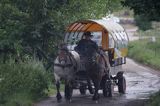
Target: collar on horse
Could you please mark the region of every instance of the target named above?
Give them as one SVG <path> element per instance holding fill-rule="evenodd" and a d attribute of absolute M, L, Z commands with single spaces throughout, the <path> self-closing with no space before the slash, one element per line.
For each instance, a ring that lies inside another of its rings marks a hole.
<path fill-rule="evenodd" d="M 71 58 L 74 58 L 70 55 L 72 54 L 69 54 L 69 58 L 71 63 L 69 64 L 61 65 L 63 64 L 58 63 L 54 63 L 54 65 L 60 67 L 64 69 L 64 68 L 68 68 L 73 66 L 73 62 Z"/>

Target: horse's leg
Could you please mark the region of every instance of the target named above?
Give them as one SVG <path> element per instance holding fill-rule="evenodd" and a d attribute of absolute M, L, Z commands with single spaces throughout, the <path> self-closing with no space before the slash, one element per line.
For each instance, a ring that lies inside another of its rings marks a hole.
<path fill-rule="evenodd" d="M 56 96 L 58 102 L 60 102 L 62 98 L 61 94 L 60 93 L 60 77 L 55 74 L 54 74 L 56 82 L 57 95 Z"/>
<path fill-rule="evenodd" d="M 99 98 L 99 93 L 98 93 L 100 86 L 101 79 L 100 76 L 96 76 L 98 77 L 94 77 L 93 80 L 94 85 L 95 89 L 94 95 L 92 99 L 92 100 L 97 101 Z"/>
<path fill-rule="evenodd" d="M 56 95 L 58 103 L 59 102 L 60 102 L 62 98 L 60 91 L 60 82 L 59 80 L 56 84 L 57 91 L 57 95 Z"/>
<path fill-rule="evenodd" d="M 68 81 L 65 81 L 65 97 L 66 101 L 67 101 L 71 102 L 72 94 L 73 93 L 72 82 Z"/>
<path fill-rule="evenodd" d="M 94 94 L 94 89 L 92 87 L 91 80 L 89 78 L 87 81 L 88 85 L 88 89 L 90 93 L 90 94 Z"/>

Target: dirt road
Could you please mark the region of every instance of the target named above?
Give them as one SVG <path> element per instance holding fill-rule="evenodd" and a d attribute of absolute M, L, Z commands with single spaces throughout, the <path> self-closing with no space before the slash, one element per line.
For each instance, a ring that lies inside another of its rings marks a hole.
<path fill-rule="evenodd" d="M 127 89 L 126 94 L 122 95 L 118 93 L 117 88 L 117 87 L 114 88 L 115 92 L 114 91 L 114 96 L 111 98 L 104 98 L 101 94 L 101 97 L 99 103 L 97 104 L 91 100 L 91 96 L 93 96 L 88 94 L 86 96 L 80 95 L 78 91 L 74 91 L 74 93 L 72 103 L 70 103 L 70 104 L 66 103 L 64 99 L 63 100 L 61 103 L 57 103 L 56 101 L 56 97 L 54 96 L 47 99 L 35 105 L 36 106 L 67 106 L 67 105 L 70 106 L 143 106 L 146 100 L 148 99 L 149 95 L 159 90 L 160 86 L 160 73 L 148 67 L 143 66 L 138 64 L 132 60 L 131 59 L 127 59 L 127 64 L 123 66 L 123 70 L 125 70 L 125 75 L 127 83 Z"/>
<path fill-rule="evenodd" d="M 127 59 L 127 64 L 125 65 L 123 65 L 123 69 L 125 72 L 124 76 L 126 77 L 127 85 L 127 89 L 126 94 L 123 95 L 118 93 L 117 87 L 114 88 L 114 94 L 112 98 L 104 98 L 101 94 L 101 97 L 98 103 L 99 104 L 97 104 L 91 100 L 92 96 L 93 95 L 88 94 L 84 96 L 79 94 L 79 92 L 78 91 L 74 91 L 72 102 L 73 103 L 66 103 L 64 97 L 61 103 L 57 103 L 56 98 L 57 97 L 53 96 L 36 104 L 35 106 L 143 106 L 148 102 L 146 102 L 150 95 L 156 92 L 160 89 L 160 72 L 154 70 L 150 68 L 139 64 L 130 59 Z M 130 40 L 132 40 L 137 39 L 135 38 L 133 39 L 132 36 L 133 36 L 132 32 L 129 32 L 130 38 Z M 133 33 L 135 32 L 132 29 Z M 129 29 L 128 31 L 130 31 Z"/>

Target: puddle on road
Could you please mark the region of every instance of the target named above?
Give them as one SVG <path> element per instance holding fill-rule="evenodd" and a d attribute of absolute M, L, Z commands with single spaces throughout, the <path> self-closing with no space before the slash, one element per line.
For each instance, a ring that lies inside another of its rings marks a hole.
<path fill-rule="evenodd" d="M 126 71 L 125 75 L 124 75 L 126 79 L 127 86 L 127 90 L 125 96 L 126 99 L 148 99 L 150 95 L 158 91 L 159 91 L 160 87 L 160 77 L 158 75 L 147 72 L 144 71 L 146 70 L 141 70 L 143 71 L 128 71 L 128 72 Z"/>

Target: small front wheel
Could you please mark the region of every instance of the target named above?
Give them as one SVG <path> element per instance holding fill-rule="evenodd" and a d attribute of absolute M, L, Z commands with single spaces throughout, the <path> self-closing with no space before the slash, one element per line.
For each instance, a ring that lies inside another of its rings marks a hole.
<path fill-rule="evenodd" d="M 108 81 L 106 81 L 103 89 L 103 96 L 106 97 L 112 97 L 113 95 L 113 89 L 114 89 L 112 84 L 110 80 Z"/>

